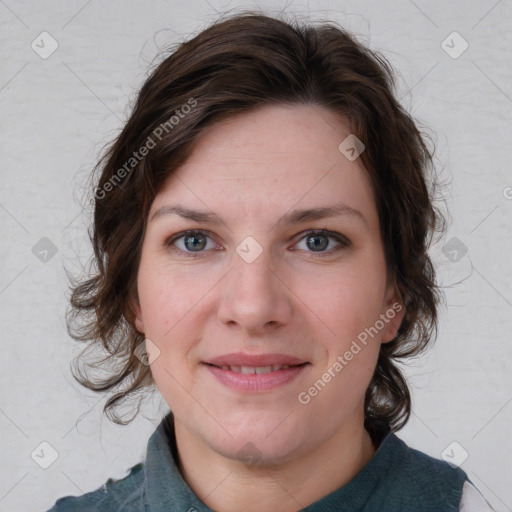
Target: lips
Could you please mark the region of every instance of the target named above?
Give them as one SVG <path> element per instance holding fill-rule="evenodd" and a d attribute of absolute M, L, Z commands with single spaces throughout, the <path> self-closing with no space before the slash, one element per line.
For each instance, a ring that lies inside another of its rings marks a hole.
<path fill-rule="evenodd" d="M 223 370 L 228 370 L 232 371 L 236 373 L 249 374 L 264 374 L 290 368 L 290 365 L 276 365 L 262 366 L 252 367 L 248 366 L 228 365 L 222 365 L 217 367 Z"/>
<path fill-rule="evenodd" d="M 216 357 L 204 362 L 205 368 L 219 381 L 224 385 L 241 392 L 263 392 L 282 386 L 291 382 L 302 373 L 309 362 L 294 356 L 282 354 L 270 354 L 250 355 L 238 353 L 234 353 Z"/>
<path fill-rule="evenodd" d="M 219 367 L 225 366 L 234 367 L 258 368 L 284 366 L 297 366 L 307 363 L 307 361 L 290 355 L 282 354 L 254 354 L 232 353 L 219 356 L 205 361 L 206 364 L 208 364 Z"/>

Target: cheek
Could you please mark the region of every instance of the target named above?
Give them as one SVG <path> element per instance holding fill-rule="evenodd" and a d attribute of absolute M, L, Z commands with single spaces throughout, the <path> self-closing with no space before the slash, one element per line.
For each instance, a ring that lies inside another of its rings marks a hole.
<path fill-rule="evenodd" d="M 194 309 L 208 290 L 208 280 L 188 275 L 186 271 L 180 272 L 154 261 L 153 264 L 149 258 L 141 261 L 138 277 L 138 288 L 139 300 L 147 336 L 152 336 L 158 340 L 165 341 Z"/>
<path fill-rule="evenodd" d="M 190 397 L 182 386 L 190 387 L 190 370 L 187 364 L 187 355 L 194 344 L 195 337 L 193 317 L 198 298 L 189 281 L 188 286 L 182 280 L 162 269 L 156 270 L 156 265 L 141 266 L 139 274 L 139 300 L 144 321 L 145 335 L 159 348 L 158 356 L 151 363 L 151 372 L 156 385 L 169 407 L 173 410 L 180 411 L 190 405 Z"/>
<path fill-rule="evenodd" d="M 363 330 L 373 325 L 381 312 L 385 290 L 385 272 L 375 260 L 372 265 L 352 265 L 345 268 L 340 268 L 338 272 L 333 271 L 323 274 L 318 274 L 312 278 L 297 284 L 301 289 L 299 295 L 306 298 L 306 302 L 312 313 L 330 334 L 329 338 L 343 344 L 356 337 Z"/>
<path fill-rule="evenodd" d="M 200 337 L 203 320 L 201 316 L 201 302 L 215 281 L 192 276 L 187 268 L 179 272 L 169 266 L 146 257 L 141 262 L 138 278 L 139 298 L 146 336 L 159 348 L 159 356 L 151 363 L 151 370 L 158 387 L 166 396 L 178 397 L 184 392 L 179 383 L 189 382 L 191 367 L 187 363 L 189 355 Z"/>

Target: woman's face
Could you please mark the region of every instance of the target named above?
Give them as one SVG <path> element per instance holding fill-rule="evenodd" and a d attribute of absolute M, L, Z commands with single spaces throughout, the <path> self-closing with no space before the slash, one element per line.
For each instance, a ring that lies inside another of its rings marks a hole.
<path fill-rule="evenodd" d="M 343 428 L 355 431 L 363 428 L 365 394 L 376 365 L 380 344 L 394 338 L 404 312 L 393 287 L 388 285 L 377 211 L 369 179 L 359 157 L 348 159 L 338 148 L 351 132 L 340 119 L 324 108 L 309 106 L 267 106 L 220 123 L 206 131 L 198 141 L 189 160 L 172 175 L 154 201 L 149 214 L 138 275 L 137 329 L 144 333 L 155 383 L 174 414 L 178 431 L 189 433 L 204 447 L 232 459 L 258 458 L 275 464 L 312 453 Z M 322 217 L 317 210 L 336 207 L 336 212 Z M 189 211 L 202 211 L 196 217 L 183 215 Z"/>

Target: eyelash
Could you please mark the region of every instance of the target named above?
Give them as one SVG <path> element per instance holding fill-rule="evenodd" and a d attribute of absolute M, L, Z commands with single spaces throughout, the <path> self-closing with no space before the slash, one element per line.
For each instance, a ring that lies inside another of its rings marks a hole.
<path fill-rule="evenodd" d="M 319 235 L 336 240 L 340 245 L 332 249 L 316 253 L 313 251 L 309 251 L 314 258 L 332 254 L 350 245 L 350 241 L 345 237 L 338 233 L 325 230 L 312 230 L 307 232 L 299 239 L 297 243 L 312 235 Z M 188 257 L 197 258 L 201 253 L 205 252 L 204 250 L 195 252 L 191 251 L 185 251 L 171 246 L 177 241 L 188 236 L 201 235 L 211 239 L 208 231 L 200 230 L 187 230 L 174 235 L 165 242 L 165 246 L 178 251 L 184 254 Z"/>

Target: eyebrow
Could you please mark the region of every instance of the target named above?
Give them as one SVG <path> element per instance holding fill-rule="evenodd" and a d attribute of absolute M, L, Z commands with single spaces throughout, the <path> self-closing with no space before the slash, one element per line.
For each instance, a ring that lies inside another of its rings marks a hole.
<path fill-rule="evenodd" d="M 337 216 L 349 216 L 361 220 L 368 226 L 367 220 L 360 211 L 348 205 L 341 203 L 331 205 L 300 210 L 296 209 L 283 215 L 275 225 L 289 225 L 298 224 L 302 222 L 322 219 Z M 178 204 L 170 204 L 162 207 L 156 210 L 152 216 L 150 222 L 158 218 L 169 215 L 177 215 L 185 219 L 196 221 L 200 223 L 215 225 L 226 224 L 224 220 L 215 213 L 202 210 L 195 210 L 184 207 Z"/>

